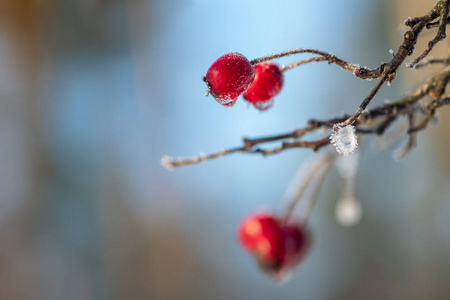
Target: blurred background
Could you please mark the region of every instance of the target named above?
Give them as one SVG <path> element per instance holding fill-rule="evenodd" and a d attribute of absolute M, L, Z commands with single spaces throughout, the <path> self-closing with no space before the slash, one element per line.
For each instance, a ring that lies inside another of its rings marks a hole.
<path fill-rule="evenodd" d="M 372 67 L 390 59 L 389 49 L 398 49 L 404 32 L 403 19 L 425 14 L 437 1 L 323 1 L 89 0 L 0 0 L 0 250 L 0 299 L 450 299 L 450 210 L 449 107 L 440 110 L 440 123 L 419 134 L 418 147 L 398 164 L 392 158 L 392 151 L 406 143 L 405 138 L 385 152 L 374 153 L 371 138 L 362 147 L 357 196 L 364 208 L 363 220 L 355 227 L 343 228 L 335 222 L 334 209 L 343 185 L 335 169 L 328 175 L 310 223 L 315 242 L 308 256 L 288 281 L 277 285 L 260 273 L 251 258 L 238 247 L 236 228 L 245 215 L 264 207 L 280 212 L 285 208 L 284 191 L 299 166 L 313 157 L 309 150 L 292 150 L 270 157 L 236 155 L 168 172 L 159 165 L 162 155 L 187 156 L 239 145 L 241 136 L 255 136 L 285 132 L 304 125 L 309 118 L 327 118 L 353 112 L 375 83 L 362 81 L 332 65 L 310 64 L 286 73 L 285 86 L 269 112 L 260 113 L 241 100 L 232 108 L 224 109 L 210 97 L 203 97 L 206 88 L 201 79 L 212 62 L 226 52 L 240 52 L 251 59 L 294 47 L 312 47 L 330 51 L 355 63 Z M 394 84 L 383 88 L 370 106 L 405 95 L 439 67 L 414 73 L 402 67 Z M 435 30 L 425 33 L 416 50 L 421 51 L 434 34 Z M 441 43 L 433 55 L 446 54 L 448 42 Z"/>

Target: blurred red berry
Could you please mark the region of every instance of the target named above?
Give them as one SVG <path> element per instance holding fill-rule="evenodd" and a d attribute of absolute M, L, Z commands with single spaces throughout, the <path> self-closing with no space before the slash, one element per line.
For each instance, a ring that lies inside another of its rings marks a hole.
<path fill-rule="evenodd" d="M 210 66 L 204 79 L 208 86 L 210 92 L 217 102 L 224 106 L 232 106 L 236 102 L 237 98 L 249 88 L 253 82 L 255 75 L 255 70 L 246 57 L 239 53 L 228 53 L 218 59 Z"/>
<path fill-rule="evenodd" d="M 273 99 L 281 90 L 283 86 L 284 79 L 283 74 L 277 64 L 269 62 L 261 63 L 254 66 L 256 72 L 254 81 L 250 88 L 243 94 L 245 100 L 253 104 L 257 109 L 261 110 L 265 110 L 269 108 L 273 105 Z"/>
<path fill-rule="evenodd" d="M 281 229 L 278 219 L 267 214 L 256 214 L 258 215 L 253 215 L 244 220 L 239 230 L 239 238 L 242 245 L 246 250 L 256 255 L 259 261 L 263 267 L 274 268 L 282 264 L 284 259 L 283 231 Z"/>
<path fill-rule="evenodd" d="M 289 271 L 301 261 L 309 248 L 309 239 L 304 229 L 295 224 L 284 225 L 279 219 L 269 214 L 256 214 L 250 216 L 244 220 L 239 229 L 239 239 L 242 246 L 249 252 L 255 256 L 259 264 L 264 270 L 269 272 L 279 279 L 288 271 Z"/>
<path fill-rule="evenodd" d="M 267 214 L 257 214 L 246 218 L 242 223 L 239 229 L 239 238 L 242 245 L 248 250 L 253 250 L 256 246 L 256 242 L 259 237 L 263 234 L 263 232 L 268 230 L 268 228 L 279 228 L 278 222 L 275 218 Z"/>
<path fill-rule="evenodd" d="M 306 254 L 309 248 L 310 241 L 307 232 L 303 229 L 296 225 L 288 225 L 283 227 L 284 238 L 285 244 L 285 263 L 294 266 L 300 262 Z"/>

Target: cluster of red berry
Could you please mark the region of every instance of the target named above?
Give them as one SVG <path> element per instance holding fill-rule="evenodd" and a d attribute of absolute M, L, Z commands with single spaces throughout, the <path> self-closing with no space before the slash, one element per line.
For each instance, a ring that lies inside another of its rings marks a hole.
<path fill-rule="evenodd" d="M 217 102 L 226 107 L 233 106 L 242 93 L 244 99 L 255 106 L 258 110 L 265 110 L 269 108 L 273 105 L 273 99 L 281 90 L 284 81 L 282 72 L 277 64 L 270 62 L 265 62 L 257 64 L 253 66 L 246 57 L 239 53 L 228 53 L 216 60 L 210 67 L 204 79 L 208 87 L 208 92 L 215 98 Z"/>
<path fill-rule="evenodd" d="M 249 216 L 244 220 L 239 229 L 239 239 L 242 246 L 249 252 L 253 254 L 261 269 L 269 273 L 275 279 L 279 280 L 285 278 L 295 266 L 299 264 L 305 255 L 309 247 L 310 239 L 305 229 L 294 223 L 286 223 L 270 214 L 266 213 L 262 213 Z"/>

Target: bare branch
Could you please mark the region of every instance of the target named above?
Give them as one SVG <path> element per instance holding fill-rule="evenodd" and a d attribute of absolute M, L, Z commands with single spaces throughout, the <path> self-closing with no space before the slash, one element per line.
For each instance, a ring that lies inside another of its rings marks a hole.
<path fill-rule="evenodd" d="M 413 127 L 408 130 L 408 133 L 412 133 L 423 130 L 426 128 L 429 123 L 434 117 L 436 110 L 443 106 L 448 105 L 450 104 L 450 95 L 446 96 L 441 99 L 432 101 L 427 107 L 427 109 L 422 119 L 417 125 L 417 126 Z"/>
<path fill-rule="evenodd" d="M 381 71 L 382 77 L 361 104 L 357 111 L 342 124 L 342 126 L 353 124 L 355 121 L 362 113 L 377 93 L 381 87 L 386 81 L 389 83 L 395 79 L 396 73 L 399 67 L 409 55 L 413 53 L 417 38 L 425 25 L 444 13 L 448 14 L 448 0 L 442 0 L 425 16 L 411 21 L 412 30 L 405 33 L 403 42 L 397 52 L 389 63 L 380 65 L 379 71 Z M 434 40 L 433 46 L 430 47 L 430 52 L 435 43 L 441 40 L 442 34 L 438 34 Z M 420 59 L 416 59 L 411 65 L 412 67 L 429 53 L 425 53 Z M 445 26 L 443 26 L 444 34 L 445 36 Z"/>
<path fill-rule="evenodd" d="M 189 158 L 176 158 L 174 159 L 168 156 L 164 156 L 161 160 L 161 165 L 168 169 L 172 170 L 173 168 L 186 165 L 195 164 L 212 159 L 217 158 L 237 152 L 241 151 L 245 151 L 245 147 L 240 147 L 238 148 L 234 148 L 225 150 L 221 150 L 217 152 L 212 153 L 208 155 L 201 154 L 197 156 Z"/>
<path fill-rule="evenodd" d="M 413 148 L 416 142 L 415 132 L 425 129 L 439 107 L 450 104 L 450 96 L 441 97 L 450 78 L 450 65 L 431 78 L 416 90 L 398 101 L 382 105 L 370 110 L 365 110 L 385 82 L 391 83 L 395 78 L 398 69 L 408 56 L 412 55 L 418 38 L 423 28 L 432 26 L 434 20 L 439 17 L 445 21 L 449 12 L 449 0 L 440 0 L 428 14 L 418 18 L 408 18 L 404 23 L 412 28 L 404 34 L 404 40 L 390 62 L 381 64 L 377 69 L 361 68 L 357 65 L 349 63 L 329 53 L 319 50 L 308 48 L 298 48 L 259 58 L 250 62 L 254 64 L 296 54 L 307 53 L 319 56 L 299 61 L 283 67 L 283 71 L 311 62 L 327 61 L 331 64 L 335 64 L 346 70 L 352 71 L 358 77 L 362 79 L 370 79 L 379 78 L 377 83 L 362 102 L 354 114 L 322 121 L 311 119 L 305 127 L 287 133 L 257 138 L 244 138 L 242 146 L 220 151 L 207 155 L 200 155 L 190 158 L 181 158 L 173 159 L 169 157 L 165 157 L 160 161 L 165 167 L 171 169 L 175 167 L 197 163 L 231 154 L 237 152 L 252 154 L 260 154 L 264 156 L 278 153 L 288 149 L 297 148 L 310 148 L 315 151 L 329 144 L 329 135 L 314 141 L 303 141 L 303 137 L 322 128 L 333 129 L 335 124 L 341 126 L 354 125 L 358 134 L 376 134 L 380 135 L 397 120 L 400 115 L 407 115 L 410 121 L 408 151 Z M 442 22 L 439 26 L 438 32 L 434 39 L 430 41 L 427 49 L 408 66 L 411 67 L 420 68 L 433 63 L 450 64 L 450 58 L 438 59 L 428 59 L 425 63 L 419 64 L 428 54 L 438 42 L 445 38 L 446 22 Z M 435 99 L 425 108 L 416 102 L 428 95 Z M 281 145 L 271 148 L 256 148 L 254 146 L 282 140 Z M 416 113 L 424 113 L 423 119 L 415 126 Z"/>
<path fill-rule="evenodd" d="M 353 124 L 356 120 L 363 112 L 366 108 L 370 102 L 377 93 L 386 80 L 387 76 L 383 76 L 378 82 L 368 95 L 363 101 L 358 109 L 353 115 L 339 125 L 342 127 Z"/>

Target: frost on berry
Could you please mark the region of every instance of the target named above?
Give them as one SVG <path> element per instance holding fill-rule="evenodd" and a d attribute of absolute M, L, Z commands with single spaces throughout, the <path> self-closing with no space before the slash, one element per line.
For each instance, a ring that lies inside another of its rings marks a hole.
<path fill-rule="evenodd" d="M 255 70 L 246 57 L 239 53 L 228 53 L 219 58 L 210 66 L 204 79 L 208 87 L 210 93 L 219 104 L 228 107 L 234 105 L 239 96 L 249 88 L 253 82 L 255 75 Z"/>
<path fill-rule="evenodd" d="M 283 74 L 277 64 L 270 62 L 266 62 L 255 65 L 255 72 L 256 72 L 254 81 L 250 88 L 243 94 L 244 99 L 253 104 L 257 109 L 261 110 L 265 110 L 269 108 L 273 105 L 273 97 L 279 94 L 283 86 L 284 81 Z"/>
<path fill-rule="evenodd" d="M 333 132 L 330 137 L 331 143 L 336 147 L 336 151 L 340 154 L 342 154 L 345 156 L 353 152 L 357 147 L 357 137 L 355 133 L 356 131 L 352 125 L 348 125 L 340 128 L 338 124 L 334 126 Z"/>

